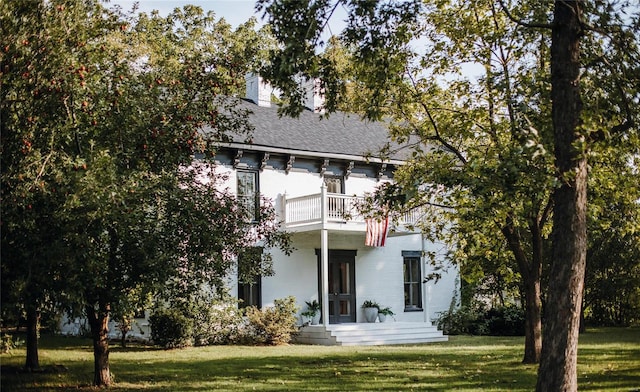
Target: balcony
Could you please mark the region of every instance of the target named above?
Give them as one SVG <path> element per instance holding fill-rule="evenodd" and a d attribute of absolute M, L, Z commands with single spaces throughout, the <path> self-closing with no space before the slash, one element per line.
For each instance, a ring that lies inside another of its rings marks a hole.
<path fill-rule="evenodd" d="M 282 196 L 282 201 L 284 225 L 287 230 L 297 232 L 319 230 L 323 228 L 341 231 L 362 232 L 366 231 L 365 217 L 358 212 L 358 205 L 364 202 L 364 197 L 324 192 L 324 187 L 320 193 L 290 198 L 285 195 Z M 395 221 L 390 223 L 389 236 L 415 233 L 413 226 L 419 221 L 421 214 L 419 210 L 412 210 L 405 214 Z"/>

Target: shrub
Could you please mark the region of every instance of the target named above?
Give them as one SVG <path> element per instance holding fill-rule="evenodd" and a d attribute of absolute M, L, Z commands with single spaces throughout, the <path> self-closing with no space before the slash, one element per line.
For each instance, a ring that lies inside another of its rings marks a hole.
<path fill-rule="evenodd" d="M 490 335 L 501 336 L 523 336 L 525 332 L 525 317 L 524 310 L 516 306 L 511 305 L 509 306 L 496 307 L 487 311 L 486 317 Z"/>
<path fill-rule="evenodd" d="M 18 348 L 25 342 L 19 339 L 13 339 L 12 335 L 7 334 L 3 334 L 0 339 L 0 353 L 6 354 L 10 353 L 13 349 Z"/>
<path fill-rule="evenodd" d="M 247 325 L 248 329 L 247 339 L 254 344 L 264 344 L 273 345 L 284 344 L 290 342 L 293 336 L 297 332 L 296 323 L 297 319 L 296 314 L 299 310 L 292 295 L 283 299 L 275 299 L 273 307 L 268 307 L 261 310 L 256 307 L 250 307 L 246 308 Z"/>
<path fill-rule="evenodd" d="M 151 329 L 151 338 L 155 344 L 167 348 L 178 348 L 190 346 L 192 344 L 193 330 L 193 322 L 176 309 L 161 309 L 154 312 L 149 318 Z"/>
<path fill-rule="evenodd" d="M 229 300 L 216 301 L 202 308 L 200 313 L 195 315 L 194 341 L 196 345 L 233 344 L 237 343 L 243 340 L 244 330 L 244 324 L 242 312 L 237 308 L 237 302 L 233 302 Z"/>
<path fill-rule="evenodd" d="M 453 335 L 463 334 L 474 335 L 517 336 L 524 335 L 525 316 L 523 310 L 517 306 L 511 305 L 487 309 L 482 303 L 476 303 L 469 306 L 463 306 L 459 308 L 440 313 L 437 323 L 438 328 L 442 329 L 444 334 Z"/>
<path fill-rule="evenodd" d="M 488 333 L 488 329 L 482 313 L 479 308 L 468 306 L 462 306 L 462 307 L 439 313 L 439 317 L 437 322 L 438 328 L 442 329 L 443 333 L 450 335 L 468 334 L 471 335 L 484 335 Z"/>

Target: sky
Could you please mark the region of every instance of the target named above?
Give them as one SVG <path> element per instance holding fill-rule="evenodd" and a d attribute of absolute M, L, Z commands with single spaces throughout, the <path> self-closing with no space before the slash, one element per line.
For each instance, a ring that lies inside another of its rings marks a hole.
<path fill-rule="evenodd" d="M 135 2 L 139 3 L 139 11 L 149 13 L 153 10 L 158 10 L 161 15 L 166 15 L 176 8 L 180 8 L 188 4 L 199 6 L 206 11 L 213 11 L 217 18 L 223 18 L 230 24 L 235 27 L 242 23 L 246 22 L 250 17 L 255 16 L 260 20 L 260 15 L 255 13 L 255 0 L 141 0 L 137 1 L 131 0 L 111 0 L 107 2 L 103 0 L 103 4 L 107 7 L 114 5 L 120 5 L 124 11 L 130 10 Z"/>

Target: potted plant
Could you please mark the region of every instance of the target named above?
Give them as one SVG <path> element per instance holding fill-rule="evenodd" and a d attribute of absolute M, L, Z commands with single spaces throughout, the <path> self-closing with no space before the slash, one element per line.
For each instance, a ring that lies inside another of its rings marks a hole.
<path fill-rule="evenodd" d="M 315 325 L 319 324 L 319 322 L 321 315 L 321 304 L 316 300 L 311 301 L 306 301 L 307 309 L 306 311 L 301 313 L 302 317 L 307 317 L 310 321 L 310 325 Z"/>
<path fill-rule="evenodd" d="M 313 313 L 313 312 L 307 310 L 300 313 L 301 317 L 303 327 L 304 326 L 310 325 L 314 314 Z"/>
<path fill-rule="evenodd" d="M 379 306 L 375 301 L 367 300 L 363 302 L 362 307 L 363 309 L 366 322 L 370 323 L 374 323 L 376 320 L 378 316 Z"/>
<path fill-rule="evenodd" d="M 385 308 L 380 308 L 378 311 L 378 318 L 380 322 L 385 322 L 387 316 L 394 316 L 395 313 L 389 308 L 391 307 L 383 307 Z"/>

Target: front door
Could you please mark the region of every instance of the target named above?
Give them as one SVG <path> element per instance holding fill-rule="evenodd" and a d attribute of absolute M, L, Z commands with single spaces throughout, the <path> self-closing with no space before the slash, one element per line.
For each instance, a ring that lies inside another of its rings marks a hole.
<path fill-rule="evenodd" d="M 329 307 L 329 323 L 333 324 L 355 322 L 356 318 L 355 299 L 356 301 L 355 284 L 355 250 L 329 250 L 328 271 Z M 318 253 L 318 261 L 320 266 L 320 256 Z M 321 276 L 319 267 L 319 277 Z"/>

